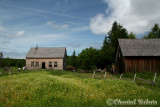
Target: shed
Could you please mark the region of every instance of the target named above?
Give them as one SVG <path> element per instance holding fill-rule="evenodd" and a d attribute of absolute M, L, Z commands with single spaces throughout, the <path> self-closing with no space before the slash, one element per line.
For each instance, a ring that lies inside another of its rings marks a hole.
<path fill-rule="evenodd" d="M 160 72 L 160 39 L 118 39 L 117 43 L 116 52 L 116 71 L 120 72 L 118 73 L 127 72 L 145 72 L 143 71 L 150 72 Z"/>

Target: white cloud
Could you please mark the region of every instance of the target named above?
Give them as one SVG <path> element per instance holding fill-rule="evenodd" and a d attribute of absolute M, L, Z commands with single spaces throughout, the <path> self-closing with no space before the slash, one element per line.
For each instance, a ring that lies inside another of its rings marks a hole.
<path fill-rule="evenodd" d="M 87 26 L 80 26 L 82 27 L 78 27 L 71 29 L 74 31 L 84 31 L 89 30 L 89 27 Z"/>
<path fill-rule="evenodd" d="M 65 29 L 69 28 L 69 25 L 68 24 L 64 24 L 60 27 L 63 29 Z"/>
<path fill-rule="evenodd" d="M 105 14 L 98 14 L 90 20 L 90 28 L 93 33 L 98 34 L 106 34 L 111 28 L 114 21 L 116 21 L 125 27 L 129 32 L 133 32 L 137 34 L 142 34 L 150 30 L 152 26 L 156 23 L 160 24 L 160 0 L 104 0 L 104 2 L 108 4 L 108 7 Z"/>
<path fill-rule="evenodd" d="M 67 24 L 57 24 L 53 22 L 49 21 L 48 22 L 47 20 L 46 25 L 50 26 L 55 29 L 59 29 L 62 30 L 70 28 L 69 27 L 69 25 Z"/>
<path fill-rule="evenodd" d="M 23 35 L 25 35 L 26 32 L 25 30 L 21 30 L 16 32 L 11 30 L 8 30 L 9 31 L 3 34 L 3 35 L 0 35 L 0 37 L 2 37 L 2 39 L 8 38 L 7 39 L 15 39 L 16 38 L 22 37 Z M 3 40 L 2 41 L 3 41 Z"/>
<path fill-rule="evenodd" d="M 4 32 L 8 31 L 7 30 L 4 26 L 0 25 L 0 31 Z"/>
<path fill-rule="evenodd" d="M 26 31 L 22 30 L 23 31 L 18 31 L 14 37 L 20 37 L 24 35 Z"/>
<path fill-rule="evenodd" d="M 59 40 L 67 38 L 67 35 L 63 34 L 55 34 L 57 33 L 53 34 L 55 33 L 51 34 L 42 35 L 44 38 L 44 35 L 46 39 L 51 38 L 49 39 Z"/>
<path fill-rule="evenodd" d="M 52 23 L 53 22 L 49 21 L 45 24 L 48 25 L 52 25 Z"/>

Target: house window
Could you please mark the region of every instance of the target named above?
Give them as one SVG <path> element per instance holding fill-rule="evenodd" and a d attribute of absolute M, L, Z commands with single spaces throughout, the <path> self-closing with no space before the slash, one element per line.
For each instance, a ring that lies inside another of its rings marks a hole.
<path fill-rule="evenodd" d="M 36 62 L 36 66 L 39 66 L 39 62 Z"/>
<path fill-rule="evenodd" d="M 31 66 L 34 66 L 34 61 L 31 61 Z"/>
<path fill-rule="evenodd" d="M 57 67 L 57 61 L 54 62 L 54 67 Z"/>
<path fill-rule="evenodd" d="M 52 67 L 52 62 L 49 62 L 49 67 Z"/>

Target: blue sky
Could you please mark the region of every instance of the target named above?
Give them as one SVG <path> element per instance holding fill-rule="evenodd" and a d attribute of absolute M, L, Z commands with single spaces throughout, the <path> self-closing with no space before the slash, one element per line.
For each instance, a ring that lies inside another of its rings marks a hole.
<path fill-rule="evenodd" d="M 93 47 L 99 49 L 102 45 L 105 36 L 110 29 L 112 24 L 115 20 L 127 28 L 128 32 L 134 32 L 138 36 L 143 35 L 150 30 L 153 25 L 160 22 L 160 1 L 158 0 L 97 0 L 0 0 L 0 51 L 3 51 L 4 57 L 19 58 L 24 58 L 31 47 L 34 47 L 38 44 L 39 47 L 67 47 L 67 51 L 68 55 L 72 55 L 74 48 L 77 54 L 81 52 L 84 49 L 92 46 Z"/>

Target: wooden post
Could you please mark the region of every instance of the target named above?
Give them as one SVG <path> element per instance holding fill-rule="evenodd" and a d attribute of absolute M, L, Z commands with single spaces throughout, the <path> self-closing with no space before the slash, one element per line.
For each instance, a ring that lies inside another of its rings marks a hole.
<path fill-rule="evenodd" d="M 11 74 L 10 69 L 8 74 Z"/>
<path fill-rule="evenodd" d="M 105 72 L 104 79 L 106 78 L 106 73 L 108 72 Z"/>
<path fill-rule="evenodd" d="M 153 83 L 155 84 L 156 77 L 157 73 L 156 72 L 154 78 Z"/>
<path fill-rule="evenodd" d="M 121 74 L 119 79 L 121 79 L 121 78 L 123 74 L 124 73 Z"/>
<path fill-rule="evenodd" d="M 95 69 L 92 77 L 93 79 L 95 74 Z"/>
<path fill-rule="evenodd" d="M 136 77 L 136 73 L 134 77 L 134 78 L 132 82 L 134 82 Z"/>

